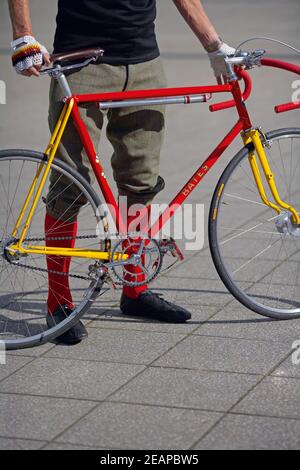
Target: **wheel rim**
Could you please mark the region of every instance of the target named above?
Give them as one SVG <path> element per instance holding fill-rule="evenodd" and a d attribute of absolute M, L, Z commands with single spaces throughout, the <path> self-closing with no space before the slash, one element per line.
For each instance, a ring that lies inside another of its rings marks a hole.
<path fill-rule="evenodd" d="M 225 283 L 235 296 L 246 305 L 259 313 L 274 316 L 292 317 L 300 315 L 300 237 L 286 233 L 280 233 L 277 228 L 278 216 L 273 209 L 267 207 L 262 201 L 258 193 L 251 171 L 248 159 L 248 155 L 245 151 L 238 159 L 228 178 L 229 169 L 225 171 L 223 177 L 224 188 L 219 185 L 219 195 L 212 210 L 211 219 L 214 219 L 213 210 L 217 209 L 215 220 L 211 222 L 215 232 L 215 263 Z M 276 178 L 276 182 L 281 198 L 285 201 L 290 203 L 300 212 L 300 188 L 296 188 L 300 175 L 300 130 L 283 135 L 274 133 L 270 134 L 272 138 L 271 148 L 266 150 L 270 165 Z M 265 191 L 272 202 L 270 191 Z"/>

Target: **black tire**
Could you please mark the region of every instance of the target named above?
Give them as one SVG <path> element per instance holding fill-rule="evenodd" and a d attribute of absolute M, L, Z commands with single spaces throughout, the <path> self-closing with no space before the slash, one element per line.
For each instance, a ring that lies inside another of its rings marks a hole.
<path fill-rule="evenodd" d="M 275 308 L 271 308 L 256 301 L 238 286 L 234 281 L 226 266 L 226 264 L 222 258 L 222 254 L 220 250 L 220 241 L 218 238 L 218 218 L 222 203 L 223 196 L 226 191 L 226 186 L 233 172 L 242 161 L 248 157 L 249 153 L 253 148 L 251 145 L 240 150 L 230 162 L 222 174 L 215 189 L 211 203 L 209 215 L 208 233 L 210 250 L 215 267 L 220 277 L 227 288 L 234 297 L 242 304 L 249 309 L 263 316 L 280 320 L 284 320 L 300 318 L 300 308 L 295 311 L 282 310 Z M 289 137 L 300 137 L 300 128 L 285 128 L 269 132 L 266 136 L 268 140 Z"/>
<path fill-rule="evenodd" d="M 7 340 L 0 335 L 0 340 L 4 342 L 6 350 L 22 349 L 41 345 L 56 338 L 76 324 L 88 309 L 100 292 L 104 281 L 101 279 L 91 281 L 84 300 L 79 304 L 68 318 L 59 324 L 38 334 L 24 338 Z M 76 184 L 86 196 L 91 207 L 95 214 L 101 203 L 99 197 L 85 179 L 75 170 L 61 160 L 55 159 L 52 168 L 56 169 Z M 4 150 L 0 151 L 0 163 L 5 160 L 11 161 L 16 160 L 26 161 L 35 163 L 42 162 L 47 162 L 48 158 L 45 154 L 29 150 L 13 150 Z M 100 218 L 102 224 L 104 219 Z"/>

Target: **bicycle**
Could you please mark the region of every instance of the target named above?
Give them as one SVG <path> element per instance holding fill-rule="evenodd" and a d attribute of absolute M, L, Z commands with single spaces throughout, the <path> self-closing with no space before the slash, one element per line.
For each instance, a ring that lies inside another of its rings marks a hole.
<path fill-rule="evenodd" d="M 300 234 L 300 217 L 297 207 L 299 159 L 297 155 L 300 145 L 300 128 L 285 128 L 266 133 L 252 123 L 245 104 L 252 91 L 252 82 L 247 70 L 259 65 L 269 66 L 300 74 L 299 66 L 264 57 L 265 50 L 257 50 L 250 53 L 239 52 L 233 57 L 226 59 L 228 83 L 221 85 L 186 87 L 73 96 L 68 84 L 66 72 L 87 66 L 99 58 L 103 50 L 88 50 L 52 56 L 52 66 L 40 72 L 57 80 L 65 96 L 63 109 L 51 139 L 44 153 L 27 150 L 0 150 L 0 192 L 2 204 L 1 232 L 0 317 L 0 338 L 8 349 L 26 348 L 43 344 L 62 334 L 79 320 L 101 293 L 104 282 L 109 281 L 112 273 L 119 282 L 137 285 L 151 281 L 160 273 L 166 254 L 183 259 L 174 239 L 155 240 L 156 236 L 178 207 L 182 205 L 237 136 L 241 134 L 244 146 L 232 159 L 219 179 L 212 198 L 209 216 L 209 243 L 212 257 L 219 275 L 227 288 L 243 305 L 257 313 L 275 319 L 300 318 L 300 303 L 297 299 L 298 282 L 300 263 L 297 238 Z M 236 107 L 239 120 L 215 149 L 180 190 L 146 234 L 127 235 L 119 238 L 113 247 L 106 212 L 102 210 L 99 196 L 86 180 L 75 170 L 59 159 L 55 159 L 56 152 L 69 119 L 73 119 L 83 146 L 89 158 L 105 202 L 113 209 L 117 229 L 119 233 L 127 233 L 117 202 L 105 177 L 102 166 L 79 114 L 78 105 L 85 103 L 97 102 L 100 109 L 143 105 L 205 103 L 218 93 L 231 93 L 234 99 L 209 106 L 211 112 Z M 76 247 L 69 249 L 45 245 L 45 235 L 41 224 L 46 210 L 45 203 L 49 176 L 53 170 L 66 189 L 74 185 L 79 198 L 84 197 L 85 203 L 79 214 L 79 234 L 75 237 Z M 74 295 L 74 311 L 67 319 L 49 329 L 44 326 L 47 288 L 46 255 L 69 257 L 72 261 L 68 275 Z M 144 270 L 144 279 L 123 280 L 127 264 L 134 264 Z M 300 102 L 275 106 L 276 113 L 300 109 Z M 135 254 L 128 254 L 125 245 L 135 246 Z M 95 234 L 95 226 L 101 227 L 100 233 Z M 241 91 L 240 80 L 246 85 Z"/>

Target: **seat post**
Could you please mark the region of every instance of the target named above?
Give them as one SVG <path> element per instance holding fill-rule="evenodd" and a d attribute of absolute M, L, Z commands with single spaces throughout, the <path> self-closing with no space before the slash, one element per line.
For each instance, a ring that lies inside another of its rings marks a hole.
<path fill-rule="evenodd" d="M 51 73 L 51 76 L 56 80 L 57 80 L 61 89 L 62 90 L 65 97 L 70 98 L 72 95 L 71 88 L 70 90 L 69 84 L 66 77 L 64 73 L 59 70 L 62 67 L 58 64 L 56 67 L 56 70 Z"/>

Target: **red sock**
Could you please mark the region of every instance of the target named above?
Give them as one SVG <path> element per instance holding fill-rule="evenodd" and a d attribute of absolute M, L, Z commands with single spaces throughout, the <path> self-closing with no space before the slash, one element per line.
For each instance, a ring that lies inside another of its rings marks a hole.
<path fill-rule="evenodd" d="M 48 307 L 48 311 L 51 315 L 60 305 L 65 305 L 73 309 L 73 302 L 69 284 L 69 280 L 68 276 L 64 276 L 52 273 L 48 273 L 48 299 L 47 303 Z M 69 248 L 74 248 L 75 244 L 75 238 L 64 240 L 47 240 L 47 237 L 75 237 L 77 232 L 77 222 L 65 222 L 54 218 L 47 213 L 45 219 L 45 226 L 46 246 L 51 246 Z M 47 262 L 47 268 L 61 273 L 69 273 L 71 257 L 66 257 L 54 255 L 52 256 L 46 256 Z"/>
<path fill-rule="evenodd" d="M 130 281 L 134 281 L 141 282 L 145 279 L 145 275 L 139 266 L 127 265 L 126 268 L 127 273 L 124 275 L 124 279 Z M 134 287 L 134 286 L 123 285 L 123 293 L 128 297 L 133 299 L 137 299 L 141 293 L 146 291 L 148 288 L 147 284 L 142 284 L 144 285 Z M 146 226 L 143 220 L 143 227 L 141 225 L 137 228 L 143 232 L 147 233 L 148 221 L 148 219 L 146 223 Z M 132 216 L 128 216 L 128 221 L 127 225 L 130 231 L 130 223 L 136 218 Z M 150 215 L 150 210 L 151 206 L 148 206 L 147 219 L 151 216 Z M 135 250 L 134 248 L 130 251 L 129 249 L 126 254 L 133 254 Z M 130 275 L 133 274 L 133 276 Z M 138 251 L 138 246 L 137 249 Z"/>

